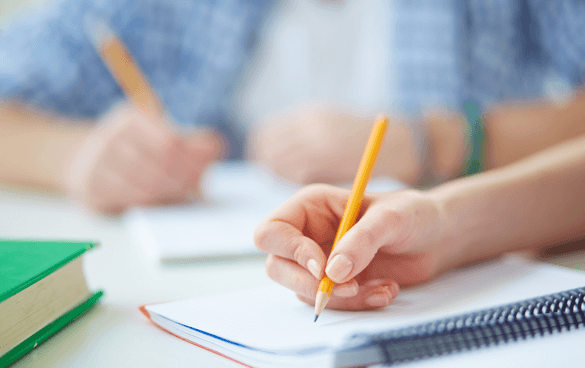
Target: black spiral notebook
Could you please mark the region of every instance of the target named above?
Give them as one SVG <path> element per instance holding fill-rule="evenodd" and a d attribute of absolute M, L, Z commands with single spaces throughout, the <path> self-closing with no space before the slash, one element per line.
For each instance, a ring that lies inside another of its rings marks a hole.
<path fill-rule="evenodd" d="M 360 366 L 378 364 L 390 365 L 439 356 L 447 354 L 507 343 L 582 328 L 585 322 L 585 287 L 581 287 L 500 306 L 408 327 L 380 333 L 358 334 L 353 336 L 342 346 L 335 351 L 335 367 Z"/>
<path fill-rule="evenodd" d="M 517 257 L 509 257 L 498 261 L 467 269 L 455 271 L 427 284 L 403 290 L 391 305 L 380 310 L 360 312 L 349 312 L 326 310 L 315 324 L 311 318 L 312 308 L 296 300 L 295 295 L 280 287 L 272 287 L 197 298 L 147 306 L 142 310 L 157 326 L 181 338 L 244 365 L 254 367 L 344 367 L 383 364 L 391 365 L 437 357 L 444 359 L 458 352 L 496 350 L 514 344 L 536 342 L 535 347 L 541 349 L 537 340 L 547 340 L 547 346 L 554 346 L 559 336 L 573 335 L 573 341 L 585 347 L 585 333 L 581 333 L 585 317 L 585 272 L 538 263 Z M 521 360 L 528 362 L 532 356 L 520 356 Z"/>

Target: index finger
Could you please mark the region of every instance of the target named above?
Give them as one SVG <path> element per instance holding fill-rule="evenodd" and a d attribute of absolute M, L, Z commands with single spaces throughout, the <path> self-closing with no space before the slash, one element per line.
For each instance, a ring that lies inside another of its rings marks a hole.
<path fill-rule="evenodd" d="M 254 240 L 256 247 L 262 251 L 292 260 L 308 270 L 319 280 L 323 275 L 326 262 L 325 250 L 329 250 L 334 239 L 349 191 L 346 189 L 320 184 L 305 187 L 274 211 L 264 220 L 259 224 L 254 233 Z"/>

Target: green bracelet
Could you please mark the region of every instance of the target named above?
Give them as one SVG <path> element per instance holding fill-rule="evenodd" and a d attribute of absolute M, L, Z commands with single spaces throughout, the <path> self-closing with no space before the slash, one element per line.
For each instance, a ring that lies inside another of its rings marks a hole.
<path fill-rule="evenodd" d="M 484 139 L 485 133 L 480 111 L 480 107 L 478 103 L 473 100 L 468 100 L 463 104 L 463 109 L 470 127 L 471 138 L 470 142 L 471 146 L 471 152 L 464 169 L 462 172 L 462 176 L 472 175 L 483 171 L 485 167 L 484 160 Z"/>

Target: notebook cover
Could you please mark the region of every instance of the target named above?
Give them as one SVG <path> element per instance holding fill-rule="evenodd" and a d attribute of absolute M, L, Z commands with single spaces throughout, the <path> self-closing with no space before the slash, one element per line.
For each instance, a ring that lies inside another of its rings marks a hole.
<path fill-rule="evenodd" d="M 0 303 L 37 282 L 89 250 L 97 246 L 97 242 L 52 241 L 22 240 L 16 240 L 0 239 Z"/>
<path fill-rule="evenodd" d="M 160 329 L 182 340 L 201 348 L 205 350 L 209 351 L 229 360 L 249 368 L 254 368 L 254 367 L 246 364 L 223 354 L 207 347 L 201 345 L 177 335 L 170 331 L 164 328 L 153 321 L 150 314 L 146 308 L 145 309 L 146 305 L 139 306 L 139 309 L 149 320 L 151 323 Z"/>
<path fill-rule="evenodd" d="M 103 291 L 100 290 L 93 294 L 85 301 L 41 329 L 35 333 L 1 357 L 0 358 L 0 367 L 5 367 L 13 363 L 24 355 L 56 333 L 70 323 L 82 315 L 97 303 L 103 295 Z"/>

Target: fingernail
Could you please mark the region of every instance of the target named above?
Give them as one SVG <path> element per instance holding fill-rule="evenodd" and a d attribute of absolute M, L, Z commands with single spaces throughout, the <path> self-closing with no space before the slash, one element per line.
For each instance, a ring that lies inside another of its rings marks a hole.
<path fill-rule="evenodd" d="M 332 260 L 327 266 L 326 273 L 333 281 L 338 282 L 342 281 L 345 277 L 349 275 L 353 268 L 353 263 L 346 255 L 340 254 L 335 256 Z"/>
<path fill-rule="evenodd" d="M 358 286 L 354 284 L 337 284 L 333 289 L 333 294 L 340 297 L 351 297 L 355 296 L 358 292 Z"/>
<path fill-rule="evenodd" d="M 387 293 L 374 293 L 369 296 L 368 296 L 366 300 L 366 304 L 372 307 L 382 307 L 387 305 L 390 303 L 390 299 Z"/>
<path fill-rule="evenodd" d="M 307 267 L 308 269 L 315 278 L 320 279 L 321 279 L 321 267 L 320 267 L 315 259 L 310 259 L 307 263 Z"/>

